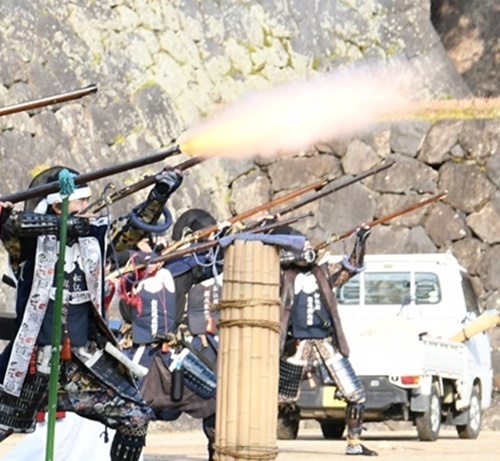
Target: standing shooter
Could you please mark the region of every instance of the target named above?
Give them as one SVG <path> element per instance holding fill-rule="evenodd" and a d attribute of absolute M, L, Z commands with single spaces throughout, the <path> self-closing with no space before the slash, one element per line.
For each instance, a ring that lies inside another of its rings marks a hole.
<path fill-rule="evenodd" d="M 347 440 L 346 455 L 354 455 L 377 456 L 376 452 L 369 449 L 360 443 L 362 429 L 364 406 L 366 396 L 363 385 L 353 369 L 349 359 L 349 348 L 342 329 L 333 288 L 341 285 L 362 270 L 366 241 L 371 229 L 366 226 L 357 230 L 354 248 L 350 256 L 335 264 L 326 263 L 320 264 L 316 262 L 317 255 L 307 242 L 304 250 L 299 254 L 282 251 L 281 260 L 283 278 L 281 288 L 282 309 L 281 316 L 281 339 L 282 355 L 280 363 L 280 412 L 287 411 L 298 401 L 301 383 L 305 376 L 312 373 L 324 380 L 333 381 L 338 389 L 338 396 L 347 402 L 345 420 L 347 427 Z M 299 233 L 290 228 L 282 229 L 278 228 L 274 233 Z"/>
<path fill-rule="evenodd" d="M 70 214 L 67 222 L 68 236 L 65 252 L 61 355 L 62 362 L 59 375 L 58 408 L 101 422 L 116 431 L 111 448 L 111 461 L 138 461 L 144 445 L 149 420 L 155 416 L 139 395 L 129 371 L 116 359 L 116 341 L 104 320 L 104 266 L 109 248 L 119 251 L 133 245 L 147 234 L 145 228 L 156 223 L 163 213 L 166 200 L 182 183 L 182 176 L 176 170 L 164 170 L 145 201 L 134 208 L 130 214 L 110 223 L 107 217 L 86 217 L 77 215 L 88 203 L 90 189 L 83 183 L 69 196 L 68 210 Z M 16 284 L 16 305 L 17 321 L 15 337 L 0 356 L 0 442 L 14 432 L 33 432 L 36 413 L 47 404 L 55 294 L 55 280 L 62 197 L 57 192 L 40 199 L 31 199 L 25 203 L 25 211 L 14 210 L 9 203 L 1 203 L 0 236 L 8 253 Z M 57 181 L 62 167 L 53 167 L 43 172 L 34 179 L 30 187 Z M 109 232 L 111 245 L 107 246 Z"/>

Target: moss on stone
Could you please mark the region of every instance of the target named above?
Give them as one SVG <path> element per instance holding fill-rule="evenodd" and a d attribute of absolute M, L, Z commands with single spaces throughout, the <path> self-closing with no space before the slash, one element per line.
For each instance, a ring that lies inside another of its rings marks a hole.
<path fill-rule="evenodd" d="M 321 65 L 322 61 L 320 57 L 316 56 L 313 59 L 312 64 L 311 66 L 313 70 L 318 71 L 321 69 Z"/>
<path fill-rule="evenodd" d="M 114 144 L 121 145 L 125 144 L 126 140 L 125 136 L 121 135 L 122 134 L 117 134 L 115 137 Z"/>
<path fill-rule="evenodd" d="M 154 80 L 148 80 L 141 85 L 136 92 L 141 90 L 147 88 L 157 85 L 157 82 Z"/>
<path fill-rule="evenodd" d="M 386 50 L 386 53 L 389 57 L 394 55 L 395 54 L 399 51 L 400 51 L 400 46 L 397 42 L 393 42 Z"/>
<path fill-rule="evenodd" d="M 92 64 L 94 67 L 98 67 L 102 62 L 103 60 L 103 56 L 99 54 L 95 53 L 92 57 Z"/>
<path fill-rule="evenodd" d="M 263 45 L 266 47 L 272 47 L 273 45 L 273 37 L 272 32 L 268 30 L 265 28 L 263 28 L 263 36 L 264 34 Z"/>

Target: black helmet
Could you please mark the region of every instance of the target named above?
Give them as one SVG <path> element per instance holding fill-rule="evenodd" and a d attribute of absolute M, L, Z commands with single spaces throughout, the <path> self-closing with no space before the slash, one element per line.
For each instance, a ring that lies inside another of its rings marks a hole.
<path fill-rule="evenodd" d="M 213 216 L 205 210 L 199 209 L 191 209 L 181 214 L 172 228 L 172 238 L 175 242 L 181 240 L 184 236 L 210 226 L 217 224 L 217 222 Z"/>
<path fill-rule="evenodd" d="M 283 225 L 272 229 L 269 233 L 272 235 L 290 235 L 301 236 L 305 236 L 304 234 L 295 229 L 289 225 Z"/>
<path fill-rule="evenodd" d="M 36 175 L 31 182 L 28 189 L 59 181 L 59 173 L 64 169 L 75 175 L 80 175 L 77 171 L 67 167 L 61 166 L 55 166 L 47 169 Z M 46 197 L 36 197 L 26 200 L 24 206 L 24 211 L 36 211 L 41 213 L 45 213 L 49 205 L 58 201 L 60 201 L 60 196 L 58 192 L 47 195 Z M 87 184 L 79 184 L 76 186 L 79 191 L 76 193 L 74 198 L 90 197 L 90 190 Z"/>

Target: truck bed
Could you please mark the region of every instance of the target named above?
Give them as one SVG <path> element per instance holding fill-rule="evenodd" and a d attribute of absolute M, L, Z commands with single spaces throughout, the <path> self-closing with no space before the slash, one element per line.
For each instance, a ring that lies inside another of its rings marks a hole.
<path fill-rule="evenodd" d="M 402 337 L 383 337 L 373 336 L 371 337 L 359 337 L 350 341 L 351 354 L 350 359 L 356 373 L 360 376 L 413 376 L 430 374 L 452 379 L 460 379 L 465 376 L 467 361 L 466 349 L 464 344 L 438 339 L 401 336 Z"/>

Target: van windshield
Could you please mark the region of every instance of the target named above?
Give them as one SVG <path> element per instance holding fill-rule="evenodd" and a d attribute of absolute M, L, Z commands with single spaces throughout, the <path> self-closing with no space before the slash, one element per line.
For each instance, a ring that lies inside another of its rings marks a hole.
<path fill-rule="evenodd" d="M 371 305 L 374 304 L 401 304 L 410 297 L 410 272 L 397 272 L 392 273 L 382 272 L 378 273 L 365 273 L 365 304 Z"/>
<path fill-rule="evenodd" d="M 441 300 L 441 291 L 438 277 L 435 273 L 420 272 L 414 273 L 414 280 L 412 280 L 412 273 L 408 271 L 402 271 L 400 272 L 366 272 L 359 274 L 352 278 L 337 290 L 337 295 L 339 304 L 360 305 L 400 305 L 409 303 L 412 298 L 416 304 L 438 304 Z"/>

